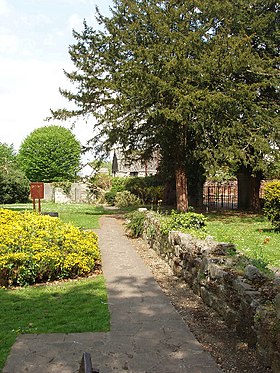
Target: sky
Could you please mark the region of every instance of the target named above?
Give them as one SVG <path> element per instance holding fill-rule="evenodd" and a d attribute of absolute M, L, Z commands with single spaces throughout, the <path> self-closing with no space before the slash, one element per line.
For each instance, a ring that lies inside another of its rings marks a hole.
<path fill-rule="evenodd" d="M 46 122 L 45 118 L 50 116 L 50 108 L 55 109 L 67 107 L 67 100 L 60 95 L 59 88 L 72 88 L 64 75 L 63 69 L 69 72 L 73 70 L 68 50 L 69 45 L 75 43 L 72 34 L 72 30 L 81 31 L 84 18 L 93 27 L 98 27 L 95 17 L 95 6 L 97 5 L 102 14 L 109 16 L 110 12 L 109 7 L 113 5 L 111 0 L 0 0 L 0 129 L 0 143 L 13 144 L 16 152 L 23 140 L 36 128 L 47 125 L 58 124 L 70 128 L 70 124 L 62 122 Z M 83 144 L 92 136 L 92 127 L 81 122 L 73 131 L 79 141 Z"/>

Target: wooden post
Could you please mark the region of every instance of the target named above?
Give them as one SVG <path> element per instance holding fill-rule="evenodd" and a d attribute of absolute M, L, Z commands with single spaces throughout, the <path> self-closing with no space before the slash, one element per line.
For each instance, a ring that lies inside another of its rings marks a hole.
<path fill-rule="evenodd" d="M 41 199 L 44 199 L 44 183 L 42 182 L 31 182 L 30 185 L 30 191 L 31 197 L 33 201 L 33 210 L 36 211 L 36 199 L 38 199 L 38 212 L 41 213 Z"/>

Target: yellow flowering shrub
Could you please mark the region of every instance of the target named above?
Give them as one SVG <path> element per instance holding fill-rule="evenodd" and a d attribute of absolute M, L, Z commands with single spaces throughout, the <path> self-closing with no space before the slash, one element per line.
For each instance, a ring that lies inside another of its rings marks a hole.
<path fill-rule="evenodd" d="M 97 235 L 93 232 L 83 231 L 69 224 L 63 223 L 60 219 L 48 216 L 43 216 L 33 212 L 17 212 L 0 208 L 0 286 L 21 285 L 31 284 L 37 282 L 49 281 L 64 278 L 72 278 L 78 276 L 85 276 L 94 271 L 100 260 L 100 254 L 97 242 Z"/>

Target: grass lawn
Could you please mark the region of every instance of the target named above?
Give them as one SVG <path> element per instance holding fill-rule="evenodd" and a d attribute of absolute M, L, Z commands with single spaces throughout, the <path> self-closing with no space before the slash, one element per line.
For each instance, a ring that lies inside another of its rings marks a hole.
<path fill-rule="evenodd" d="M 100 275 L 92 278 L 58 282 L 38 286 L 10 289 L 0 289 L 1 318 L 0 339 L 0 371 L 2 370 L 9 352 L 18 334 L 27 333 L 54 333 L 59 332 L 63 333 L 108 331 L 110 318 L 107 303 L 107 293 L 103 276 Z M 48 202 L 42 202 L 42 212 L 58 212 L 61 220 L 81 228 L 98 228 L 98 218 L 106 211 L 101 207 L 97 207 L 85 204 L 56 204 Z M 32 203 L 27 204 L 0 205 L 0 207 L 18 211 L 25 210 L 33 210 Z"/>
<path fill-rule="evenodd" d="M 269 221 L 262 214 L 252 214 L 236 212 L 212 213 L 206 214 L 207 218 L 207 230 L 209 235 L 213 236 L 215 240 L 223 242 L 228 242 L 236 244 L 237 249 L 253 259 L 260 259 L 268 263 L 269 267 L 280 267 L 280 233 L 273 230 Z"/>
<path fill-rule="evenodd" d="M 107 304 L 107 295 L 103 276 L 100 275 L 95 277 L 86 279 L 58 282 L 51 284 L 12 289 L 0 289 L 1 309 L 0 352 L 0 372 L 3 367 L 11 347 L 15 341 L 18 334 L 29 333 L 69 333 L 109 331 L 109 314 Z"/>
<path fill-rule="evenodd" d="M 98 228 L 98 221 L 100 216 L 105 213 L 104 207 L 95 206 L 87 204 L 61 204 L 43 201 L 41 204 L 41 208 L 42 212 L 58 212 L 60 219 L 66 223 L 70 223 L 78 227 L 87 229 L 88 228 Z M 28 203 L 26 204 L 10 204 L 0 205 L 0 208 L 4 208 L 18 211 L 27 210 L 33 211 L 32 203 Z"/>

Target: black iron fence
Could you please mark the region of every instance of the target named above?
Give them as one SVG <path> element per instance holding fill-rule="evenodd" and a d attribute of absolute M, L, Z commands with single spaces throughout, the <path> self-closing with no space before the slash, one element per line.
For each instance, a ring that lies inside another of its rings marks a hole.
<path fill-rule="evenodd" d="M 203 191 L 203 203 L 204 207 L 208 210 L 215 210 L 219 209 L 232 210 L 238 208 L 238 185 L 237 181 L 231 181 L 223 183 L 213 182 L 208 181 L 204 184 Z M 266 181 L 262 180 L 260 186 L 259 195 L 260 199 L 264 199 L 264 186 Z"/>
<path fill-rule="evenodd" d="M 203 204 L 207 210 L 221 209 L 231 209 L 229 210 L 237 209 L 238 205 L 238 190 L 237 181 L 231 181 L 226 183 L 208 182 L 204 183 L 203 194 Z"/>

